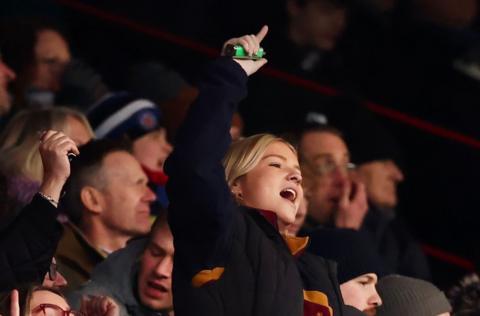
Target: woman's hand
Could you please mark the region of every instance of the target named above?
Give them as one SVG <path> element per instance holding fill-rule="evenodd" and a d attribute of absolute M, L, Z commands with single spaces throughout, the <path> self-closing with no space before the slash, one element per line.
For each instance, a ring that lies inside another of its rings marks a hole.
<path fill-rule="evenodd" d="M 68 153 L 79 154 L 79 150 L 75 144 L 71 139 L 61 132 L 50 130 L 45 132 L 41 136 L 39 150 L 41 157 L 44 171 L 43 180 L 40 188 L 40 192 L 58 202 L 62 188 L 70 173 L 70 163 L 68 159 Z"/>
<path fill-rule="evenodd" d="M 233 45 L 241 45 L 248 54 L 248 55 L 252 55 L 256 53 L 260 48 L 260 44 L 268 32 L 268 26 L 264 25 L 257 35 L 247 35 L 237 38 L 233 38 L 225 42 L 222 51 L 222 55 L 224 55 L 225 47 L 230 44 Z M 265 58 L 262 58 L 258 60 L 240 59 L 234 59 L 244 70 L 249 77 L 268 62 Z"/>

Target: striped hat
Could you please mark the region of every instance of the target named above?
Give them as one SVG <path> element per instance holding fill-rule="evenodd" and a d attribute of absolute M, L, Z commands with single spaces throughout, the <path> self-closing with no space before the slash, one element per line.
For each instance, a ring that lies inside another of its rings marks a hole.
<path fill-rule="evenodd" d="M 106 138 L 115 139 L 122 138 L 126 136 L 132 140 L 142 136 L 161 127 L 161 113 L 158 105 L 147 99 L 139 99 L 125 92 L 109 94 L 88 110 L 87 116 L 97 138 Z"/>

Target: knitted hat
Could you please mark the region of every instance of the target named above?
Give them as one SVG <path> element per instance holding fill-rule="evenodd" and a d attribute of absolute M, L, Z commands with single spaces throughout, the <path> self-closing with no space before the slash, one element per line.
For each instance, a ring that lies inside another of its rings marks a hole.
<path fill-rule="evenodd" d="M 146 99 L 138 99 L 127 93 L 123 92 L 109 95 L 101 100 L 86 113 L 88 118 L 97 138 L 106 138 L 117 139 L 126 136 L 133 140 L 159 128 L 161 117 L 160 111 L 157 105 L 151 101 Z"/>
<path fill-rule="evenodd" d="M 310 243 L 308 251 L 325 258 L 338 262 L 337 273 L 338 281 L 341 284 L 367 273 L 375 273 L 379 278 L 386 274 L 386 270 L 382 260 L 376 251 L 374 243 L 370 240 L 368 236 L 361 232 L 349 229 L 341 229 L 321 228 L 314 231 L 310 236 Z"/>
<path fill-rule="evenodd" d="M 383 304 L 377 308 L 377 316 L 434 316 L 451 311 L 451 307 L 443 292 L 429 282 L 423 280 L 397 275 L 390 275 L 380 279 L 377 285 L 377 289 L 382 299 Z"/>

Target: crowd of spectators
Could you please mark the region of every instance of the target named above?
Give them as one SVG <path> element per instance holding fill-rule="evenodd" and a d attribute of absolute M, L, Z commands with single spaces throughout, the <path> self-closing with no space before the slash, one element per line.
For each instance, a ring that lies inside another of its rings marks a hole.
<path fill-rule="evenodd" d="M 399 1 L 289 0 L 285 1 L 285 23 L 272 32 L 264 25 L 257 33 L 229 39 L 192 82 L 159 61 L 135 64 L 122 91 L 113 90 L 95 69 L 73 54 L 65 32 L 57 25 L 40 19 L 9 20 L 0 27 L 0 315 L 105 315 L 109 316 L 144 315 L 304 315 L 308 316 L 399 315 L 423 316 L 480 315 L 479 277 L 471 274 L 445 294 L 434 283 L 426 255 L 398 212 L 399 198 L 398 187 L 404 180 L 403 159 L 395 139 L 353 97 L 344 95 L 324 102 L 285 88 L 275 93 L 275 87 L 260 80 L 250 90 L 249 79 L 267 63 L 267 59 L 252 57 L 266 41 L 271 41 L 271 63 L 297 75 L 381 99 L 401 101 L 389 85 L 393 79 L 383 71 L 392 48 L 385 33 L 395 28 L 395 10 L 407 10 L 410 21 L 405 30 L 421 23 L 418 40 L 432 34 L 431 43 L 450 47 L 450 70 L 466 75 L 464 80 L 479 80 L 477 34 L 470 28 L 476 8 L 476 1 L 412 1 L 407 5 Z M 406 65 L 404 59 L 401 79 L 430 80 L 422 60 Z M 265 105 L 252 129 L 260 133 L 244 136 L 244 127 L 253 118 L 247 109 Z M 248 58 L 235 58 L 227 55 L 226 45 L 242 45 Z M 367 79 L 357 76 L 361 72 L 370 74 Z"/>

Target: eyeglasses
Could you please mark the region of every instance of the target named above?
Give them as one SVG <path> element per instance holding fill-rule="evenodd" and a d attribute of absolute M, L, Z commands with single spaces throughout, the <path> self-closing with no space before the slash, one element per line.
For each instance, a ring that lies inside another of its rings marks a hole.
<path fill-rule="evenodd" d="M 83 313 L 78 311 L 68 310 L 63 310 L 61 307 L 54 304 L 40 304 L 32 310 L 32 315 L 53 316 L 87 316 Z"/>
<path fill-rule="evenodd" d="M 57 264 L 53 262 L 52 261 L 49 267 L 48 274 L 50 281 L 55 281 L 57 277 Z"/>
<path fill-rule="evenodd" d="M 324 176 L 329 175 L 335 172 L 335 171 L 339 171 L 344 174 L 348 174 L 348 173 L 356 168 L 356 165 L 350 162 L 343 164 L 339 164 L 332 160 L 328 159 L 321 161 L 315 162 L 311 162 L 307 160 L 302 161 L 303 165 L 306 165 L 313 174 L 317 176 Z"/>

